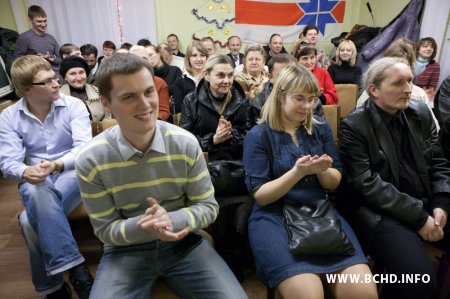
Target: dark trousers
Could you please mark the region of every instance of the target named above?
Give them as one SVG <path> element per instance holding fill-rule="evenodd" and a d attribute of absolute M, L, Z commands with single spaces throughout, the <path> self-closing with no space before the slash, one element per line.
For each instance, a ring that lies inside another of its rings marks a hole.
<path fill-rule="evenodd" d="M 431 297 L 436 288 L 436 273 L 428 256 L 425 249 L 425 245 L 418 233 L 412 228 L 390 217 L 384 216 L 377 226 L 375 230 L 367 252 L 374 260 L 376 264 L 383 266 L 387 274 L 395 274 L 397 279 L 401 279 L 403 274 L 418 274 L 420 278 L 429 278 L 429 282 L 397 283 L 388 282 L 382 284 L 380 298 L 384 299 L 391 298 L 395 299 L 404 298 L 416 298 L 425 299 Z M 449 237 L 445 234 L 447 245 Z M 448 252 L 448 246 L 446 246 L 446 252 Z M 439 245 L 443 245 L 442 241 Z"/>

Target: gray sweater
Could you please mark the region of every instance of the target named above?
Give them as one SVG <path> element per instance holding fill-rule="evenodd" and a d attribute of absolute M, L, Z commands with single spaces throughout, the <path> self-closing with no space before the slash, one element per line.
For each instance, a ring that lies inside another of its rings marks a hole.
<path fill-rule="evenodd" d="M 84 204 L 97 237 L 105 244 L 114 245 L 129 245 L 153 241 L 157 238 L 143 230 L 136 224 L 148 208 L 146 197 L 153 197 L 169 212 L 175 232 L 188 226 L 195 231 L 208 226 L 216 219 L 218 212 L 218 205 L 214 197 L 214 191 L 202 152 L 195 137 L 185 130 L 166 122 L 158 121 L 153 141 L 147 152 L 143 153 L 132 147 L 123 136 L 118 125 L 113 127 L 94 138 L 80 153 L 76 161 L 76 169 Z"/>

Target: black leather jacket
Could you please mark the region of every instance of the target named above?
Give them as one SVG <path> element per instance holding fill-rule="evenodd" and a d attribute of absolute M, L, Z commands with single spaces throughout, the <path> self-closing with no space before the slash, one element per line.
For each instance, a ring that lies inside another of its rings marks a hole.
<path fill-rule="evenodd" d="M 203 151 L 209 152 L 210 158 L 214 159 L 214 157 L 219 155 L 228 154 L 234 159 L 242 159 L 243 149 L 243 140 L 250 125 L 249 112 L 249 105 L 244 92 L 240 85 L 234 82 L 232 89 L 232 98 L 223 115 L 227 121 L 230 121 L 232 125 L 232 138 L 220 144 L 213 145 L 213 136 L 215 133 L 219 122 L 220 116 L 213 104 L 207 86 L 206 82 L 203 78 L 198 85 L 195 91 L 187 95 L 184 100 L 182 110 L 180 122 L 180 126 L 194 134 L 197 138 Z"/>
<path fill-rule="evenodd" d="M 426 192 L 430 210 L 426 211 L 423 206 L 423 201 L 401 192 L 395 187 L 399 180 L 399 169 L 394 146 L 389 131 L 377 111 L 373 102 L 370 98 L 364 105 L 358 108 L 341 122 L 339 143 L 339 151 L 347 171 L 342 183 L 338 203 L 348 209 L 341 212 L 352 217 L 356 231 L 365 238 L 370 238 L 371 233 L 383 216 L 387 215 L 404 223 L 418 231 L 425 223 L 428 215 L 433 208 L 440 207 L 450 213 L 450 164 L 444 157 L 438 138 L 436 127 L 429 109 L 422 103 L 411 100 L 408 108 L 404 110 L 413 157 L 416 162 L 417 172 Z M 361 240 L 362 243 L 369 240 Z"/>

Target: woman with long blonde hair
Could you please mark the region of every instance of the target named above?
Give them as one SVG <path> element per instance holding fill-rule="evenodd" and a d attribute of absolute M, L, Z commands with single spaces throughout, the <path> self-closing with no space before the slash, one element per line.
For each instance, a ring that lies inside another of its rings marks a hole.
<path fill-rule="evenodd" d="M 183 101 L 186 95 L 195 90 L 196 87 L 200 81 L 203 77 L 205 64 L 209 56 L 207 50 L 200 41 L 192 41 L 188 46 L 186 50 L 185 58 L 184 63 L 185 70 L 184 74 L 176 79 L 172 87 L 173 97 L 172 101 L 173 103 L 173 109 L 172 113 L 180 113 L 182 108 Z"/>
<path fill-rule="evenodd" d="M 283 208 L 286 202 L 295 203 L 299 210 L 310 203 L 327 200 L 326 189 L 334 189 L 339 185 L 344 169 L 336 149 L 330 128 L 324 120 L 312 115 L 312 105 L 318 99 L 319 87 L 313 74 L 301 65 L 290 65 L 281 72 L 267 101 L 263 107 L 259 125 L 252 128 L 245 137 L 243 162 L 247 175 L 247 187 L 255 200 L 249 222 L 249 239 L 255 262 L 257 274 L 269 287 L 278 289 L 284 299 L 295 298 L 324 298 L 323 286 L 325 274 L 357 274 L 371 278 L 371 273 L 365 256 L 352 229 L 332 206 L 331 209 L 354 248 L 354 253 L 346 255 L 333 251 L 323 255 L 313 253 L 295 256 L 290 250 Z M 335 298 L 377 298 L 377 290 L 374 283 L 364 283 L 348 284 L 337 282 L 327 282 L 331 292 Z"/>

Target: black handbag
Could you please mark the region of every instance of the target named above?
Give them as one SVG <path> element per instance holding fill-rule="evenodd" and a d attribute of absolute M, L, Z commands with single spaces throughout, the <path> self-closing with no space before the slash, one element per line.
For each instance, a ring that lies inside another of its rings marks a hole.
<path fill-rule="evenodd" d="M 208 167 L 213 185 L 215 189 L 215 195 L 225 196 L 242 195 L 247 193 L 245 182 L 245 174 L 242 161 L 236 160 L 216 160 L 208 163 Z"/>
<path fill-rule="evenodd" d="M 332 206 L 328 198 L 299 203 L 287 201 L 283 201 L 283 213 L 285 220 L 285 224 L 288 234 L 289 249 L 295 255 L 354 255 L 355 249 L 345 233 L 342 229 L 340 221 L 336 217 Z M 273 156 L 272 149 L 266 129 L 264 125 L 260 125 L 268 153 L 269 162 L 271 173 L 273 173 Z"/>
<path fill-rule="evenodd" d="M 283 205 L 283 212 L 285 219 L 285 223 L 288 234 L 289 246 L 290 251 L 295 255 L 354 255 L 355 249 L 345 233 L 342 229 L 340 221 L 336 217 L 329 199 L 320 199 L 305 203 L 293 203 L 285 201 Z"/>

